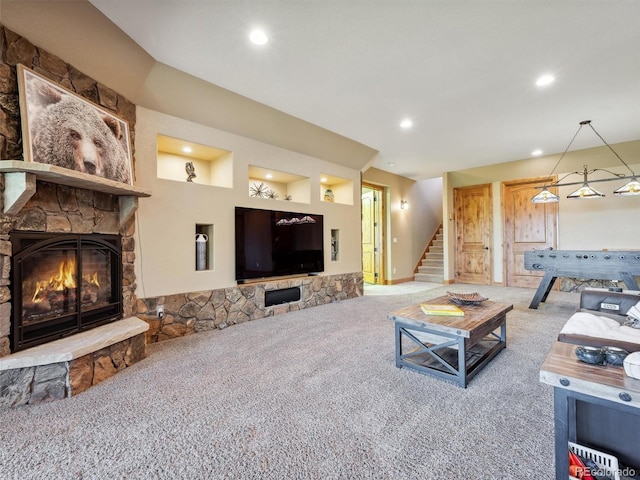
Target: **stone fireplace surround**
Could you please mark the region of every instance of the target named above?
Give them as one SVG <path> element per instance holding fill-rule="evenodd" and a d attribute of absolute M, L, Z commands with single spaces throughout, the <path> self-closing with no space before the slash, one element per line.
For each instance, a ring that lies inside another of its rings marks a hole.
<path fill-rule="evenodd" d="M 123 202 L 115 195 L 38 181 L 35 193 L 16 214 L 2 216 L 0 243 L 0 256 L 2 268 L 0 308 L 0 407 L 35 403 L 68 397 L 81 392 L 145 357 L 145 332 L 149 328 L 147 323 L 133 316 L 135 303 L 134 240 L 134 209 L 128 217 L 121 215 Z M 122 291 L 124 319 L 58 340 L 14 353 L 9 351 L 9 339 L 11 315 L 10 282 L 11 251 L 9 233 L 14 231 L 25 231 L 67 233 L 103 233 L 120 235 L 122 242 Z M 6 174 L 0 182 L 0 189 L 6 191 Z"/>
<path fill-rule="evenodd" d="M 0 25 L 0 181 L 1 200 L 0 229 L 0 407 L 37 403 L 66 397 L 79 393 L 144 357 L 146 323 L 134 317 L 135 301 L 135 214 L 138 196 L 149 196 L 139 188 L 50 165 L 23 162 L 19 99 L 16 65 L 22 64 L 111 111 L 128 121 L 132 138 L 135 130 L 135 105 L 122 96 L 83 74 L 67 63 L 32 44 L 26 39 Z M 14 231 L 35 232 L 120 235 L 122 247 L 122 299 L 124 319 L 78 334 L 16 353 L 10 351 L 9 337 L 11 328 L 11 245 L 9 234 Z"/>

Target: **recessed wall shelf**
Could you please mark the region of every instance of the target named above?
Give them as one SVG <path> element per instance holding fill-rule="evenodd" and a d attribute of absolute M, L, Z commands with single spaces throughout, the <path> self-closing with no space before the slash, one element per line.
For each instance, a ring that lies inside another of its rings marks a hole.
<path fill-rule="evenodd" d="M 233 188 L 233 152 L 184 140 L 158 134 L 157 141 L 157 177 L 170 180 L 186 182 L 229 188 Z M 191 166 L 187 166 L 189 162 Z"/>
<path fill-rule="evenodd" d="M 344 178 L 326 174 L 321 174 L 320 179 L 320 199 L 325 202 L 353 205 L 353 181 Z"/>
<path fill-rule="evenodd" d="M 251 165 L 248 172 L 249 176 L 249 196 L 253 197 L 274 199 L 281 200 L 286 200 L 303 203 L 310 203 L 310 179 L 307 177 Z"/>

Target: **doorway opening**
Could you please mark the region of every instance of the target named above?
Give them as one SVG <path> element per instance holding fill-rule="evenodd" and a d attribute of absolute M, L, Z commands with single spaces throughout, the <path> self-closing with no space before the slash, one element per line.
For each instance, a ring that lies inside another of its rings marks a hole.
<path fill-rule="evenodd" d="M 383 246 L 384 244 L 384 224 L 383 220 L 384 204 L 384 187 L 372 184 L 363 183 L 361 193 L 361 214 L 362 256 L 363 278 L 365 283 L 385 285 L 385 281 L 384 262 L 385 254 Z"/>

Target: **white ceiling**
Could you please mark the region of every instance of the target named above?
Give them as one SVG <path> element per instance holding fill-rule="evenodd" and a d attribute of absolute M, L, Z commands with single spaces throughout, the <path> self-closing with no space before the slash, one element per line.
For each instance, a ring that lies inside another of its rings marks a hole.
<path fill-rule="evenodd" d="M 589 120 L 609 144 L 640 139 L 640 0 L 270 0 L 127 0 L 90 0 L 98 8 L 156 60 L 379 150 L 374 167 L 419 180 L 440 176 L 442 172 L 527 158 L 535 148 L 549 154 L 563 152 L 582 120 Z M 590 130 L 582 130 L 571 150 L 603 144 Z M 257 25 L 268 33 L 270 41 L 261 48 L 248 42 L 248 33 Z M 546 72 L 556 76 L 555 83 L 543 89 L 535 86 L 536 77 Z M 405 117 L 413 118 L 414 127 L 402 131 L 398 124 Z M 640 159 L 626 159 L 628 163 L 640 163 Z"/>

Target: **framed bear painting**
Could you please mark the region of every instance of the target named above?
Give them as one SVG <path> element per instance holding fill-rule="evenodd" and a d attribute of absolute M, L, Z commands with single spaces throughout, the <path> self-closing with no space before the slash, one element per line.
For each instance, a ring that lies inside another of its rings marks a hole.
<path fill-rule="evenodd" d="M 22 65 L 18 65 L 18 73 L 22 127 L 24 160 L 50 164 L 123 183 L 132 184 L 132 164 L 129 127 L 127 122 L 95 104 L 60 86 Z"/>

